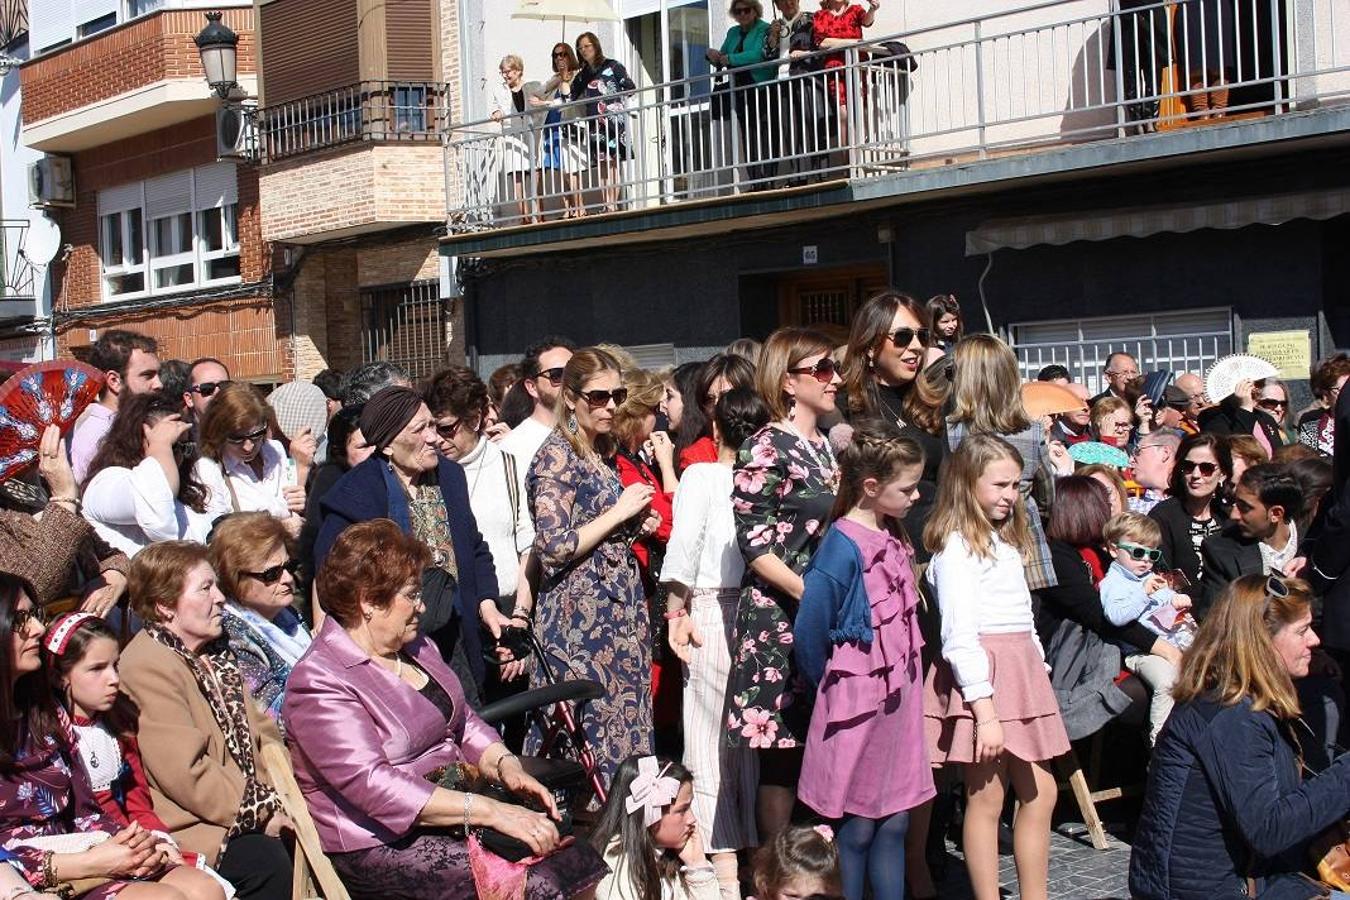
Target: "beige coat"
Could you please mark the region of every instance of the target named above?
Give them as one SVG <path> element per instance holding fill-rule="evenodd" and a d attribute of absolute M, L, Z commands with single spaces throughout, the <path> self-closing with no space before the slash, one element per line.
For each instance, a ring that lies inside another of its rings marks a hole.
<path fill-rule="evenodd" d="M 229 754 L 206 697 L 201 692 L 187 665 L 172 651 L 143 632 L 136 635 L 121 655 L 120 668 L 122 687 L 139 709 L 139 747 L 155 810 L 180 846 L 203 855 L 213 864 L 227 828 L 235 821 L 245 782 L 243 774 Z M 259 757 L 262 741 L 281 742 L 275 723 L 261 714 L 245 689 L 259 778 L 268 781 Z"/>

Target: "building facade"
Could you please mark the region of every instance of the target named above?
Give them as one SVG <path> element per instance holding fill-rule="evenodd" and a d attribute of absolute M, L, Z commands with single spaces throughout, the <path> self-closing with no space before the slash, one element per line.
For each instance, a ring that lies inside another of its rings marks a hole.
<path fill-rule="evenodd" d="M 62 232 L 63 249 L 51 266 L 54 334 L 57 352 L 79 355 L 107 328 L 131 328 L 156 337 L 163 358 L 219 357 L 235 377 L 267 384 L 293 377 L 294 357 L 290 316 L 274 304 L 272 248 L 262 239 L 258 169 L 220 156 L 216 118 L 219 103 L 205 81 L 193 39 L 206 23 L 201 8 L 176 0 L 31 0 L 30 59 L 22 65 L 22 143 L 67 167 L 74 189 L 47 210 Z M 255 9 L 250 5 L 225 6 L 222 22 L 239 34 L 238 80 L 245 91 L 256 91 Z"/>

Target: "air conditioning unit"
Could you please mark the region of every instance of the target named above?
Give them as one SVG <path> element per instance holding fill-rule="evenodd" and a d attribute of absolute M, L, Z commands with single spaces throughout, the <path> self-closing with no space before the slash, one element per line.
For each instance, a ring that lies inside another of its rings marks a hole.
<path fill-rule="evenodd" d="M 28 170 L 29 200 L 30 206 L 43 208 L 62 207 L 75 207 L 75 192 L 71 159 L 65 156 L 46 155 L 41 159 L 31 163 Z"/>
<path fill-rule="evenodd" d="M 258 162 L 258 142 L 256 112 L 256 105 L 246 105 L 234 103 L 224 103 L 217 107 L 215 116 L 216 130 L 216 155 L 219 160 L 239 160 L 250 162 Z"/>

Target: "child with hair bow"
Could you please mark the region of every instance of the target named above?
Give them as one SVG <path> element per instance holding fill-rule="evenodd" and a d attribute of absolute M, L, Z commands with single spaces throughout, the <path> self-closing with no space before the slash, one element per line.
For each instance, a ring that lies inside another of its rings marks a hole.
<path fill-rule="evenodd" d="M 679 763 L 656 756 L 634 756 L 627 758 L 617 769 L 606 805 L 592 837 L 593 846 L 603 855 L 612 872 L 598 884 L 596 900 L 721 900 L 722 891 L 703 846 L 692 811 L 693 775 Z"/>

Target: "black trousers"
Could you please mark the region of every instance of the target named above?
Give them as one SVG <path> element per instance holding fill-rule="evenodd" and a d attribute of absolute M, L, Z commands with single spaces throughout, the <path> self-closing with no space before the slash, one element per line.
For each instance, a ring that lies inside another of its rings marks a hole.
<path fill-rule="evenodd" d="M 292 893 L 293 863 L 284 843 L 279 839 L 256 833 L 241 835 L 232 839 L 216 865 L 217 872 L 236 888 L 238 900 L 290 900 Z"/>

